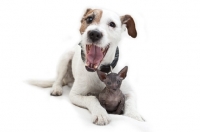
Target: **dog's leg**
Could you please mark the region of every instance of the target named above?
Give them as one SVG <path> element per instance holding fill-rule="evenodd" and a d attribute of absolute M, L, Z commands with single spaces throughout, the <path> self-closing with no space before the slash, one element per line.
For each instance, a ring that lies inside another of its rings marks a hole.
<path fill-rule="evenodd" d="M 124 115 L 135 119 L 139 121 L 145 121 L 139 113 L 138 114 L 136 103 L 136 96 L 134 92 L 131 88 L 132 87 L 128 85 L 127 82 L 124 81 L 124 82 L 121 88 L 122 91 L 125 96 L 125 104 Z"/>
<path fill-rule="evenodd" d="M 135 95 L 134 94 L 130 92 L 130 93 L 126 95 L 127 97 L 127 98 L 125 102 L 125 108 L 124 115 L 128 116 L 135 119 L 139 121 L 145 121 L 138 112 L 136 108 L 136 104 Z"/>
<path fill-rule="evenodd" d="M 76 105 L 87 109 L 91 112 L 92 116 L 92 120 L 94 124 L 100 125 L 104 125 L 108 124 L 110 120 L 106 110 L 101 106 L 98 100 L 95 96 L 83 96 L 83 94 L 87 94 L 88 93 L 83 93 L 85 88 L 84 89 L 84 85 L 82 88 L 80 83 L 76 83 L 81 81 L 79 80 L 80 81 L 75 80 L 75 81 L 69 95 L 71 102 Z M 77 93 L 78 92 L 80 93 Z"/>
<path fill-rule="evenodd" d="M 68 67 L 72 67 L 67 65 L 70 63 L 71 65 L 70 61 L 71 61 L 74 54 L 74 51 L 70 51 L 65 54 L 64 55 L 61 60 L 58 66 L 57 76 L 55 81 L 53 85 L 53 89 L 51 93 L 52 96 L 58 96 L 62 95 L 62 93 L 63 79 L 66 75 L 68 70 Z"/>

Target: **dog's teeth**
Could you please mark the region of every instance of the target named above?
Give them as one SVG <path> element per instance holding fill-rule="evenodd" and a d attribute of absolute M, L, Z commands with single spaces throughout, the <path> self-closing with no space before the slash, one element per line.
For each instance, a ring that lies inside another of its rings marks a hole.
<path fill-rule="evenodd" d="M 96 69 L 99 67 L 96 65 L 93 67 Z"/>
<path fill-rule="evenodd" d="M 88 62 L 87 64 L 86 62 L 85 66 L 89 66 Z"/>

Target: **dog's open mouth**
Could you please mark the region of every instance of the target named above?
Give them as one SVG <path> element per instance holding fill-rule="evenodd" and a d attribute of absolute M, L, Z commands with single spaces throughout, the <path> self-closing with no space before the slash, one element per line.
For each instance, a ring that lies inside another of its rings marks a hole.
<path fill-rule="evenodd" d="M 86 64 L 85 66 L 88 71 L 92 72 L 96 71 L 101 62 L 105 56 L 109 48 L 109 45 L 108 45 L 104 48 L 99 47 L 93 44 L 87 44 L 86 47 Z"/>

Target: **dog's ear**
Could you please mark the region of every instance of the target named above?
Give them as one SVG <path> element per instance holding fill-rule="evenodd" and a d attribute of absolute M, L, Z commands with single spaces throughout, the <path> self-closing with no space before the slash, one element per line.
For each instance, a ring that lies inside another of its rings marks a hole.
<path fill-rule="evenodd" d="M 123 79 L 125 79 L 126 75 L 127 75 L 128 67 L 129 66 L 125 66 L 118 74 L 119 77 Z"/>
<path fill-rule="evenodd" d="M 98 74 L 100 80 L 103 81 L 105 80 L 107 75 L 105 74 L 107 73 L 102 72 L 99 70 L 97 70 L 97 74 Z"/>
<path fill-rule="evenodd" d="M 89 12 L 93 9 L 90 8 L 87 8 L 81 20 L 81 24 L 83 21 L 83 20 L 87 14 Z"/>
<path fill-rule="evenodd" d="M 126 24 L 126 27 L 128 31 L 128 33 L 131 37 L 136 38 L 137 34 L 136 28 L 135 27 L 135 23 L 133 19 L 130 15 L 125 15 L 120 17 L 122 23 L 123 24 L 121 25 Z"/>

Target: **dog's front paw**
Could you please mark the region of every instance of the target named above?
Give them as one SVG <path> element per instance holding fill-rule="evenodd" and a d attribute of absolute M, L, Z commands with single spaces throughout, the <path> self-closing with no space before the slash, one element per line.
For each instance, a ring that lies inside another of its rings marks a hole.
<path fill-rule="evenodd" d="M 107 125 L 110 121 L 109 115 L 107 114 L 106 110 L 102 108 L 102 110 L 99 109 L 99 110 L 92 114 L 92 119 L 94 124 L 99 125 Z"/>
<path fill-rule="evenodd" d="M 125 113 L 124 115 L 135 119 L 139 121 L 145 122 L 143 121 L 145 121 L 142 117 L 138 112 L 133 112 L 129 113 Z"/>
<path fill-rule="evenodd" d="M 52 96 L 61 96 L 62 94 L 62 87 L 60 86 L 53 86 L 53 89 L 51 93 Z"/>

